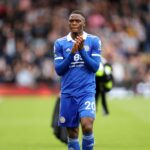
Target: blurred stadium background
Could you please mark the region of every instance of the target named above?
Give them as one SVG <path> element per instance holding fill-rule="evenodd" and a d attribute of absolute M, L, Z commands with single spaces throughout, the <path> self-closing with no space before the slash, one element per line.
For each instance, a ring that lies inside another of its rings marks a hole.
<path fill-rule="evenodd" d="M 106 117 L 102 117 L 101 112 L 97 114 L 97 119 L 95 124 L 96 136 L 96 149 L 111 150 L 149 150 L 150 146 L 149 142 L 150 136 L 150 109 L 149 111 L 150 99 L 150 0 L 59 0 L 0 0 L 0 150 L 28 150 L 65 149 L 65 145 L 56 140 L 52 133 L 50 126 L 51 122 L 51 116 L 56 97 L 59 92 L 59 78 L 56 74 L 53 67 L 53 44 L 56 39 L 67 34 L 68 30 L 68 16 L 71 11 L 75 9 L 80 9 L 86 15 L 87 23 L 85 31 L 98 35 L 102 41 L 102 55 L 113 65 L 114 87 L 108 95 L 109 99 L 110 116 Z"/>

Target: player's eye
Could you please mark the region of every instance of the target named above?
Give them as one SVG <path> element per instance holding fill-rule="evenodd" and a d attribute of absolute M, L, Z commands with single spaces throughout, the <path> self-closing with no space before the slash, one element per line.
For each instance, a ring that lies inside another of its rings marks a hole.
<path fill-rule="evenodd" d="M 74 20 L 69 20 L 70 23 L 74 22 L 72 21 Z"/>
<path fill-rule="evenodd" d="M 76 20 L 77 23 L 80 23 L 82 21 L 80 20 Z"/>
<path fill-rule="evenodd" d="M 82 21 L 80 20 L 69 20 L 70 23 L 75 23 L 73 22 L 79 23 Z"/>

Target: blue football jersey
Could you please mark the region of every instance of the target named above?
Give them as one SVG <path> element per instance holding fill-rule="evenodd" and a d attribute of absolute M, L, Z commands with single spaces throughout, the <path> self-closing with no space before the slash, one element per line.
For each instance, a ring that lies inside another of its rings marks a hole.
<path fill-rule="evenodd" d="M 84 45 L 84 49 L 75 53 L 76 54 L 71 53 L 72 48 L 75 42 L 72 38 L 70 33 L 66 36 L 55 41 L 54 48 L 54 63 L 56 71 L 61 77 L 61 93 L 68 94 L 74 96 L 81 95 L 87 92 L 91 93 L 95 93 L 95 73 L 99 67 L 100 61 L 101 47 L 101 43 L 100 39 L 96 36 L 83 32 Z M 98 67 L 95 66 L 99 65 L 98 66 Z"/>

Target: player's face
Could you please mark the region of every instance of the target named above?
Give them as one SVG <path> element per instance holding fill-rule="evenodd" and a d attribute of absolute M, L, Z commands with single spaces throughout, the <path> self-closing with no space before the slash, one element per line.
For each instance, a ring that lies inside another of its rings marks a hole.
<path fill-rule="evenodd" d="M 72 33 L 82 33 L 83 29 L 83 28 L 85 25 L 85 19 L 82 15 L 78 14 L 71 14 L 69 18 L 69 27 Z"/>

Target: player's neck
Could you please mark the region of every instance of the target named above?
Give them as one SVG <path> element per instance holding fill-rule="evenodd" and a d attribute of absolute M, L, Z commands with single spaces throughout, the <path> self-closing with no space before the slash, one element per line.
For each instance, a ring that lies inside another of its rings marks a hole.
<path fill-rule="evenodd" d="M 72 32 L 71 35 L 71 37 L 75 40 L 77 36 L 82 36 L 83 34 L 83 32 L 78 33 L 76 32 Z"/>

